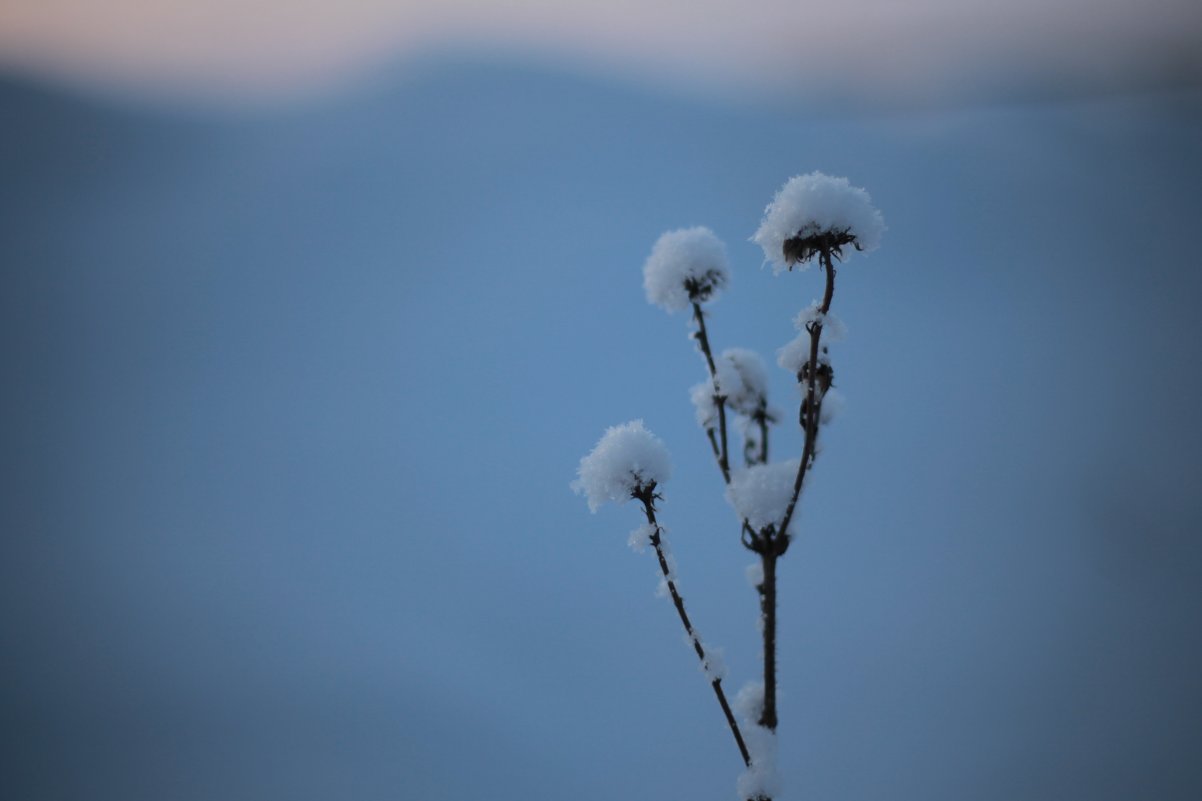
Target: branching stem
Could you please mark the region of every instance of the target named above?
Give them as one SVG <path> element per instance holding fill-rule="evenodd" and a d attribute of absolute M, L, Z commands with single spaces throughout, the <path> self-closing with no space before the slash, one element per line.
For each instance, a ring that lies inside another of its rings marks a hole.
<path fill-rule="evenodd" d="M 806 473 L 814 458 L 822 398 L 818 390 L 819 372 L 819 349 L 823 323 L 820 319 L 807 326 L 811 337 L 808 365 L 803 369 L 804 393 L 800 416 L 804 432 L 803 450 L 791 497 L 780 524 L 761 533 L 763 581 L 759 587 L 763 624 L 764 702 L 759 724 L 775 732 L 778 722 L 776 707 L 776 561 L 787 550 L 790 540 L 788 531 L 801 491 Z M 826 280 L 824 296 L 820 310 L 822 316 L 828 313 L 833 299 L 835 274 L 830 243 L 824 238 L 818 248 L 820 261 Z"/>
<path fill-rule="evenodd" d="M 727 430 L 725 416 L 725 396 L 715 392 L 713 399 L 718 410 L 720 425 L 720 443 L 712 428 L 708 428 L 706 433 L 725 484 L 729 485 L 731 481 L 728 452 Z M 704 316 L 699 303 L 693 302 L 693 310 L 698 329 L 695 336 L 705 358 L 715 390 L 717 387 L 716 366 L 704 321 Z M 746 519 L 742 520 L 741 539 L 745 547 L 758 552 L 760 539 L 758 534 Z M 761 421 L 761 453 L 766 464 L 768 448 L 768 423 L 766 418 Z"/>

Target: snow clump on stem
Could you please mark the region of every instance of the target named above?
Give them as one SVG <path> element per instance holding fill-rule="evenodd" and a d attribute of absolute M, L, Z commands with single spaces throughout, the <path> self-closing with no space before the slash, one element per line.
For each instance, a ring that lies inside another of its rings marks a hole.
<path fill-rule="evenodd" d="M 713 298 L 729 281 L 729 268 L 724 244 L 706 227 L 695 227 L 667 232 L 657 240 L 644 266 L 644 287 L 648 301 L 670 312 L 686 310 L 694 303 L 701 303 Z"/>
<path fill-rule="evenodd" d="M 780 367 L 795 375 L 800 374 L 804 366 L 809 360 L 812 341 L 812 326 L 821 324 L 820 346 L 818 356 L 819 364 L 830 364 L 827 348 L 828 343 L 839 341 L 845 338 L 847 330 L 842 321 L 832 312 L 822 313 L 819 302 L 815 302 L 795 316 L 794 323 L 799 332 L 795 338 L 777 351 L 777 362 Z"/>
<path fill-rule="evenodd" d="M 780 781 L 776 769 L 777 757 L 776 739 L 774 732 L 758 724 L 764 701 L 764 683 L 756 681 L 747 683 L 738 693 L 734 701 L 734 708 L 742 719 L 752 763 L 738 779 L 737 788 L 740 798 L 747 799 L 770 798 L 780 795 Z"/>
<path fill-rule="evenodd" d="M 794 484 L 800 464 L 799 458 L 776 463 L 756 465 L 734 472 L 726 495 L 739 516 L 746 521 L 758 532 L 771 525 L 779 525 L 793 496 Z"/>
<path fill-rule="evenodd" d="M 871 251 L 878 247 L 885 226 L 881 214 L 872 204 L 869 194 L 862 188 L 852 187 L 846 178 L 829 176 L 819 172 L 792 177 L 778 192 L 766 209 L 764 219 L 751 240 L 761 246 L 768 261 L 772 263 L 776 274 L 797 264 L 805 265 L 825 247 L 836 257 L 842 258 L 842 248 L 848 244 L 860 251 Z"/>
<path fill-rule="evenodd" d="M 720 368 L 719 373 L 720 384 L 719 391 L 726 397 L 728 405 L 737 413 L 751 416 L 766 403 L 768 379 L 767 370 L 761 357 L 754 351 L 744 348 L 727 348 L 721 355 L 721 362 L 729 365 L 734 377 L 729 377 Z"/>
<path fill-rule="evenodd" d="M 624 424 L 608 428 L 592 451 L 582 459 L 578 468 L 578 478 L 570 485 L 576 493 L 585 495 L 590 509 L 594 513 L 606 500 L 621 504 L 635 495 L 664 482 L 671 476 L 670 454 L 662 441 L 644 427 L 642 420 L 634 420 Z"/>

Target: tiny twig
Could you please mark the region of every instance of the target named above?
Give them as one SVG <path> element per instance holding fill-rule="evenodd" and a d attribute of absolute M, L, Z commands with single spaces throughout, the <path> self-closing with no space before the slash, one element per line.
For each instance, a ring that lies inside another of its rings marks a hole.
<path fill-rule="evenodd" d="M 728 450 L 728 441 L 725 408 L 726 397 L 719 392 L 716 366 L 704 321 L 704 316 L 699 303 L 695 301 L 692 304 L 694 315 L 698 328 L 695 336 L 706 360 L 714 389 L 713 400 L 717 410 L 719 422 L 720 446 L 714 442 L 712 429 L 707 430 L 725 483 L 730 484 L 730 472 Z"/>
<path fill-rule="evenodd" d="M 706 433 L 717 463 L 721 466 L 721 451 L 713 428 L 707 428 Z"/>
<path fill-rule="evenodd" d="M 725 414 L 725 396 L 715 393 L 713 397 L 719 413 L 721 443 L 717 440 L 713 428 L 707 428 L 706 432 L 725 484 L 731 484 L 731 475 L 729 466 Z M 698 325 L 698 330 L 695 335 L 706 361 L 712 381 L 716 385 L 717 379 L 715 362 L 705 326 L 703 313 L 698 302 L 693 302 L 694 317 Z M 747 519 L 742 519 L 741 538 L 743 545 L 750 550 L 758 552 L 761 546 L 761 539 Z M 760 422 L 764 433 L 762 439 L 761 450 L 766 462 L 767 446 L 767 419 Z"/>
<path fill-rule="evenodd" d="M 760 447 L 759 464 L 768 464 L 769 458 L 768 435 L 769 437 L 769 413 L 766 407 L 766 401 L 761 401 L 761 407 L 758 412 L 756 420 L 760 429 Z"/>
<path fill-rule="evenodd" d="M 677 588 L 663 548 L 662 530 L 657 521 L 654 508 L 655 492 L 655 482 L 648 485 L 641 486 L 633 493 L 633 497 L 642 502 L 648 523 L 653 529 L 650 541 L 656 552 L 660 568 L 672 600 L 686 632 L 701 663 L 706 667 L 709 663 L 703 645 L 695 632 L 685 609 L 683 600 Z M 714 676 L 710 682 L 739 750 L 745 766 L 751 767 L 751 758 L 740 729 L 723 690 L 720 677 Z"/>

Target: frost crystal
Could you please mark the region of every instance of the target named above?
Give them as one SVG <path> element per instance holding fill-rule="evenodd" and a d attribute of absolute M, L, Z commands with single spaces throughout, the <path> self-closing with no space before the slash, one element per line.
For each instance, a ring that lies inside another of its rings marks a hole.
<path fill-rule="evenodd" d="M 759 561 L 749 563 L 745 569 L 745 576 L 748 582 L 753 589 L 758 589 L 764 582 L 763 564 Z"/>
<path fill-rule="evenodd" d="M 605 501 L 624 502 L 636 492 L 654 484 L 661 484 L 670 477 L 671 470 L 669 454 L 663 442 L 644 427 L 642 420 L 637 420 L 608 428 L 592 451 L 582 459 L 578 468 L 578 478 L 570 485 L 576 493 L 585 495 L 590 509 L 595 512 Z"/>
<path fill-rule="evenodd" d="M 643 553 L 646 549 L 651 544 L 652 538 L 656 531 L 656 527 L 648 523 L 640 526 L 630 532 L 628 540 L 629 547 L 637 553 Z"/>
<path fill-rule="evenodd" d="M 699 665 L 700 670 L 704 673 L 708 681 L 712 682 L 722 680 L 726 677 L 727 669 L 724 661 L 722 649 L 709 645 L 702 641 L 699 635 L 694 631 L 692 635 L 686 633 L 683 640 L 692 650 L 696 645 L 700 647 L 705 656 Z"/>
<path fill-rule="evenodd" d="M 725 245 L 706 227 L 694 227 L 665 233 L 657 240 L 644 266 L 644 286 L 648 301 L 670 312 L 688 309 L 692 302 L 703 302 L 712 298 L 730 280 Z"/>
<path fill-rule="evenodd" d="M 869 194 L 861 188 L 851 186 L 846 178 L 832 177 L 819 172 L 792 177 L 778 192 L 766 209 L 764 219 L 752 239 L 762 247 L 766 258 L 778 273 L 797 264 L 805 265 L 816 253 L 820 240 L 824 238 L 836 256 L 842 256 L 842 246 L 851 245 L 857 250 L 870 251 L 877 248 L 885 227 L 880 212 L 873 207 Z"/>
<path fill-rule="evenodd" d="M 733 472 L 726 495 L 741 518 L 746 520 L 757 531 L 769 525 L 778 525 L 783 518 L 789 502 L 792 498 L 794 484 L 800 463 L 799 459 L 749 467 Z"/>

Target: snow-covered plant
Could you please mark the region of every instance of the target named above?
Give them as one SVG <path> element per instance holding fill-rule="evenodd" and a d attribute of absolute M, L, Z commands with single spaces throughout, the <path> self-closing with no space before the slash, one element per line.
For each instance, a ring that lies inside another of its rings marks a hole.
<path fill-rule="evenodd" d="M 877 248 L 884 229 L 883 217 L 874 207 L 867 192 L 860 188 L 852 187 L 847 179 L 814 172 L 790 179 L 778 192 L 766 211 L 764 219 L 752 239 L 763 248 L 766 259 L 774 265 L 774 271 L 778 273 L 799 264 L 806 266 L 815 256 L 842 257 L 842 248 L 848 245 L 859 251 L 870 251 Z"/>
<path fill-rule="evenodd" d="M 870 251 L 877 247 L 885 227 L 866 190 L 851 186 L 848 180 L 816 172 L 792 178 L 777 192 L 752 240 L 761 246 L 775 273 L 808 268 L 816 259 L 824 275 L 824 294 L 799 312 L 794 323 L 799 335 L 778 350 L 777 363 L 797 380 L 801 394 L 797 420 L 804 439 L 799 458 L 769 462 L 769 432 L 782 416 L 768 404 L 768 372 L 758 354 L 743 348 L 728 348 L 715 357 L 702 307 L 730 282 L 725 247 L 709 229 L 700 227 L 671 231 L 658 238 L 643 268 L 647 300 L 669 312 L 692 310 L 693 337 L 707 367 L 707 379 L 690 390 L 698 424 L 704 430 L 725 487 L 725 496 L 738 516 L 741 543 L 759 558 L 746 572 L 760 599 L 762 642 L 762 681 L 750 682 L 736 697 L 740 726 L 722 689 L 722 673 L 694 630 L 676 585 L 675 571 L 656 512 L 657 488 L 668 476 L 668 456 L 663 444 L 637 421 L 609 429 L 593 451 L 581 460 L 574 489 L 585 495 L 593 512 L 605 500 L 621 502 L 631 498 L 641 501 L 647 524 L 632 532 L 630 544 L 640 550 L 649 544 L 655 549 L 666 584 L 693 647 L 711 683 L 746 768 L 737 785 L 740 798 L 767 801 L 778 793 L 775 760 L 778 718 L 776 699 L 776 565 L 796 534 L 796 508 L 817 454 L 820 427 L 830 422 L 843 402 L 835 390 L 829 345 L 845 336 L 845 327 L 831 311 L 837 268 L 847 250 Z M 736 416 L 743 441 L 743 467 L 731 467 L 728 412 Z"/>

